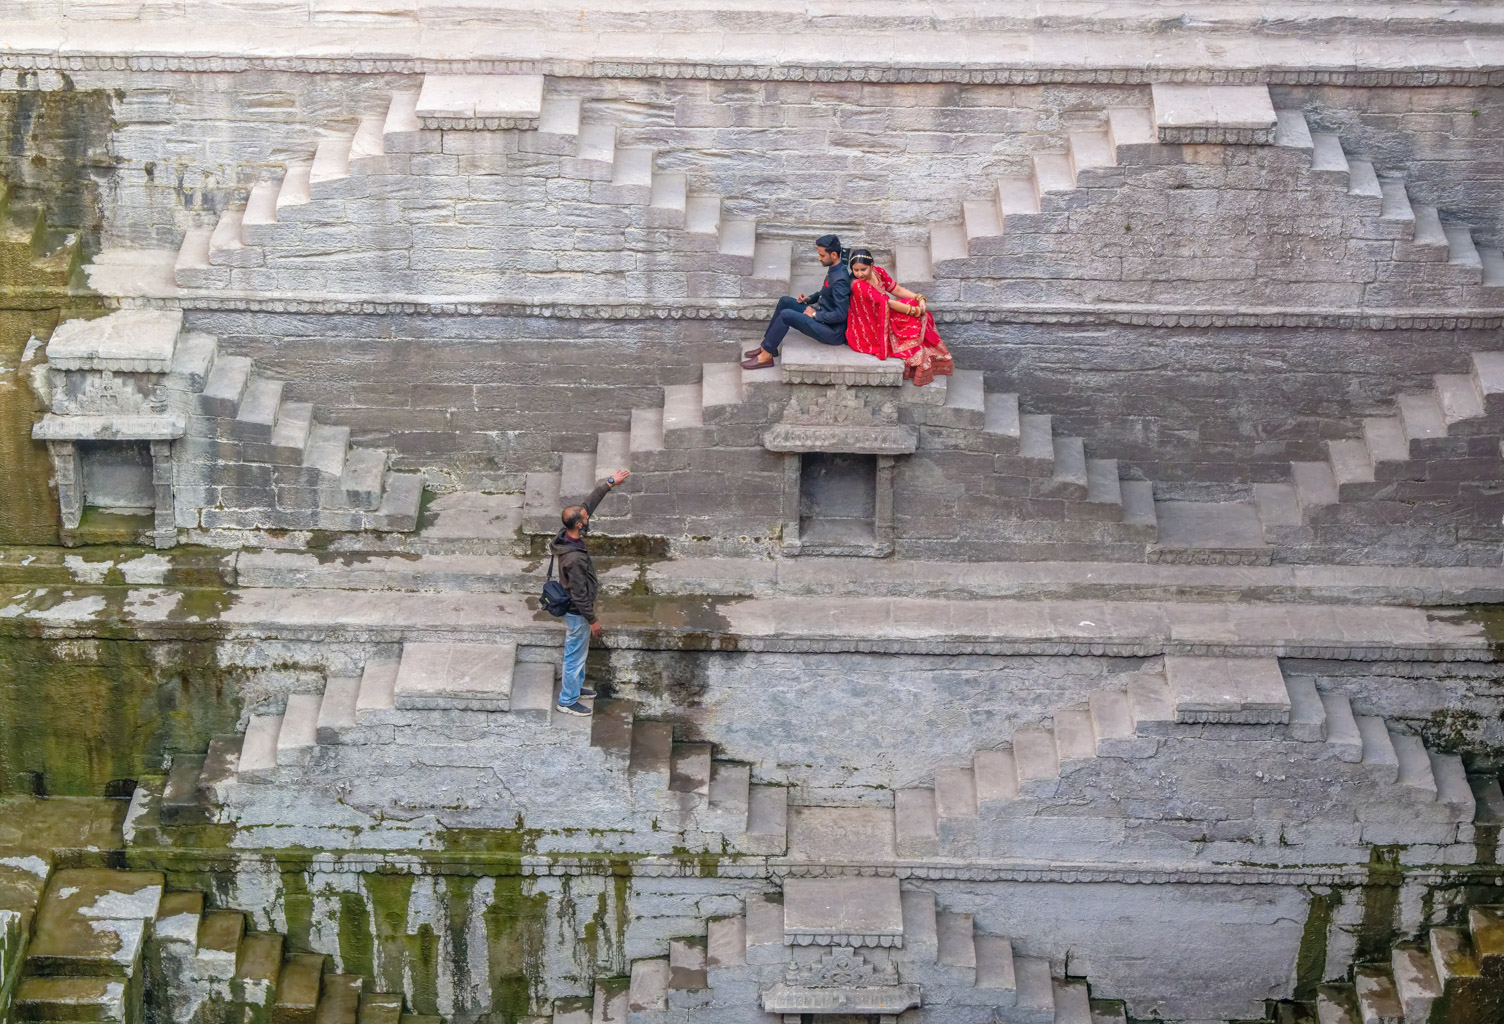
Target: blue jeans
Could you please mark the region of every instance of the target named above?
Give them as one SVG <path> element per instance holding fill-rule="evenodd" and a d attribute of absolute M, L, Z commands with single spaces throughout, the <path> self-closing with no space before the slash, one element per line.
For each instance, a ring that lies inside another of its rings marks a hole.
<path fill-rule="evenodd" d="M 774 317 L 766 331 L 761 348 L 775 357 L 790 327 L 825 345 L 846 345 L 844 322 L 836 325 L 823 324 L 803 312 L 808 304 L 799 302 L 796 298 L 785 296 L 778 301 Z"/>
<path fill-rule="evenodd" d="M 578 700 L 585 676 L 585 670 L 590 638 L 590 624 L 584 617 L 573 613 L 568 613 L 563 617 L 566 626 L 561 689 L 558 701 L 559 706 L 567 706 Z"/>

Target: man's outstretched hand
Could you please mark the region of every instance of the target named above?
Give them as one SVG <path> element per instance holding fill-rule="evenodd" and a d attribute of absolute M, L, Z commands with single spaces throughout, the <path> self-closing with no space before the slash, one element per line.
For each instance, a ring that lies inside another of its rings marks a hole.
<path fill-rule="evenodd" d="M 626 469 L 618 469 L 607 478 L 613 487 L 618 485 L 627 479 L 630 475 L 630 471 Z"/>

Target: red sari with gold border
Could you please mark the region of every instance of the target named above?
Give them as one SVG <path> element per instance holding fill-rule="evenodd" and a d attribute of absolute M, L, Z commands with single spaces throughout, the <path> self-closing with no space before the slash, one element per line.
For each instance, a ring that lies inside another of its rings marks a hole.
<path fill-rule="evenodd" d="M 853 278 L 846 330 L 847 343 L 851 349 L 883 359 L 894 357 L 903 359 L 905 364 L 904 377 L 921 386 L 928 384 L 937 376 L 950 376 L 953 372 L 952 357 L 937 332 L 932 314 L 926 311 L 920 318 L 888 309 L 889 297 L 897 282 L 882 268 L 874 265 L 872 282 Z"/>

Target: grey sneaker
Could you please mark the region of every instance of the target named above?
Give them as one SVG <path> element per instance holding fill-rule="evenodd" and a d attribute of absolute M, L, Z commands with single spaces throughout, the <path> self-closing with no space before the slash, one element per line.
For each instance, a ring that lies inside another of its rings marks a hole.
<path fill-rule="evenodd" d="M 563 704 L 557 704 L 556 710 L 560 713 L 584 717 L 589 717 L 591 714 L 591 709 L 578 701 L 567 705 Z"/>
<path fill-rule="evenodd" d="M 579 693 L 579 699 L 594 699 L 598 694 L 593 689 L 586 687 L 582 687 Z"/>

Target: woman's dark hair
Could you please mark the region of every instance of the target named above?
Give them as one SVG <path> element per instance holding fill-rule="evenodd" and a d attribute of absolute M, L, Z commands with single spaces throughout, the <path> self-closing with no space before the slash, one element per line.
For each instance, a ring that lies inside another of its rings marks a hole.
<path fill-rule="evenodd" d="M 848 265 L 854 265 L 858 263 L 862 263 L 870 266 L 876 263 L 870 250 L 863 248 L 858 248 L 849 251 L 847 258 Z"/>

